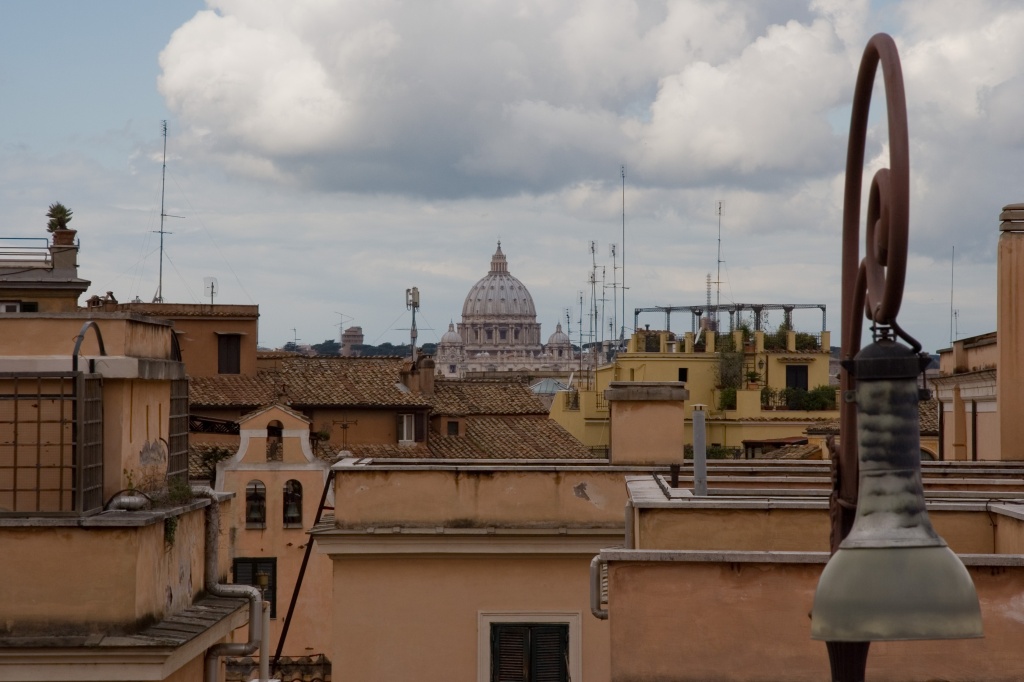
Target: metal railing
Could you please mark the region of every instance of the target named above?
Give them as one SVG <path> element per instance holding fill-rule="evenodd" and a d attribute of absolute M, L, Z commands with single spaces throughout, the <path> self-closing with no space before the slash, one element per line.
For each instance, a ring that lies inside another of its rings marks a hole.
<path fill-rule="evenodd" d="M 37 373 L 0 373 L 0 448 L 0 514 L 19 515 L 84 515 L 101 511 L 103 504 L 102 380 L 101 376 L 77 372 L 41 372 Z"/>

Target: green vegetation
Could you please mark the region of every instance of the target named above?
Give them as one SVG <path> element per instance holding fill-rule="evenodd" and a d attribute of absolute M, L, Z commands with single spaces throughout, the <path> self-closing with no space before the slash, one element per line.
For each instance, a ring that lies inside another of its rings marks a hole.
<path fill-rule="evenodd" d="M 326 339 L 323 343 L 317 344 L 313 344 L 311 347 L 316 354 L 322 356 L 340 356 L 341 346 L 339 342 L 332 339 Z"/>
<path fill-rule="evenodd" d="M 726 387 L 721 390 L 718 406 L 720 410 L 732 410 L 736 409 L 737 399 L 737 389 L 733 387 Z"/>
<path fill-rule="evenodd" d="M 58 201 L 50 205 L 46 215 L 48 219 L 47 230 L 51 233 L 61 230 L 68 229 L 68 224 L 72 218 L 72 211 Z"/>
<path fill-rule="evenodd" d="M 773 389 L 767 386 L 761 389 L 761 400 L 762 408 L 773 409 L 803 410 L 807 411 L 836 410 L 835 393 L 835 387 L 824 385 L 813 388 L 809 391 L 798 388 Z"/>

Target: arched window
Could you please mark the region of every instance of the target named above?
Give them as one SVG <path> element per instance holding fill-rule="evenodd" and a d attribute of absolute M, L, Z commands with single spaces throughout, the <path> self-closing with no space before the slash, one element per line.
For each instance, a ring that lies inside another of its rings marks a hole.
<path fill-rule="evenodd" d="M 280 421 L 275 420 L 270 422 L 267 427 L 266 458 L 267 461 L 282 461 L 282 448 L 283 426 Z"/>
<path fill-rule="evenodd" d="M 302 528 L 302 485 L 295 479 L 287 481 L 284 485 L 283 494 L 283 525 L 287 528 Z"/>
<path fill-rule="evenodd" d="M 246 511 L 245 518 L 246 528 L 253 529 L 262 529 L 266 527 L 266 487 L 260 480 L 251 480 L 246 487 Z"/>

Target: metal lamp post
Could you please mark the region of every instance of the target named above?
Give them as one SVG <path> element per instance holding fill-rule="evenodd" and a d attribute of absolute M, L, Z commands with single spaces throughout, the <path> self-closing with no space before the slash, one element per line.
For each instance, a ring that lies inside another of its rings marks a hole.
<path fill-rule="evenodd" d="M 819 581 L 811 616 L 811 637 L 827 641 L 833 682 L 863 681 L 870 641 L 981 637 L 981 621 L 977 595 L 966 568 L 933 529 L 927 516 L 921 479 L 917 379 L 927 362 L 919 344 L 895 322 L 902 298 L 906 270 L 909 212 L 909 155 L 905 98 L 898 52 L 890 36 L 878 33 L 867 43 L 858 74 L 851 117 L 844 200 L 842 274 L 842 349 L 840 447 L 833 455 L 834 490 L 830 502 L 832 555 Z M 888 116 L 890 167 L 879 170 L 871 181 L 866 222 L 866 257 L 859 260 L 859 213 L 867 122 L 874 76 L 879 63 L 883 72 Z M 874 343 L 861 350 L 862 314 L 872 321 Z"/>

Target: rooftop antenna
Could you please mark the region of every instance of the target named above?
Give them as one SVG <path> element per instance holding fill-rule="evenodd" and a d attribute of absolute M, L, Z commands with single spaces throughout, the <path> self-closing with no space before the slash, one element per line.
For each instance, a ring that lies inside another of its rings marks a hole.
<path fill-rule="evenodd" d="M 716 317 L 712 317 L 711 310 L 712 306 L 711 301 L 711 286 L 712 282 L 710 272 L 706 276 L 706 295 L 707 301 L 706 305 L 708 313 L 707 318 L 709 330 L 717 332 L 717 310 L 716 313 Z"/>
<path fill-rule="evenodd" d="M 610 328 L 610 336 L 614 344 L 615 332 L 618 326 L 618 298 L 617 293 L 618 285 L 617 272 L 619 268 L 617 264 L 617 244 L 611 243 L 609 246 L 609 254 L 613 260 L 613 283 L 611 286 L 613 289 L 613 305 L 612 309 L 613 315 L 612 325 Z"/>
<path fill-rule="evenodd" d="M 297 351 L 298 349 L 298 343 L 300 339 L 297 336 L 297 332 L 296 328 L 292 328 L 293 334 L 293 345 L 295 350 Z"/>
<path fill-rule="evenodd" d="M 623 277 L 622 278 L 622 287 L 623 291 L 622 302 L 622 314 L 621 321 L 622 325 L 619 343 L 621 348 L 624 341 L 624 327 L 626 318 L 625 313 L 625 293 L 626 289 L 625 280 L 625 255 L 626 251 L 625 228 L 625 193 L 624 195 L 626 172 L 625 165 L 620 165 L 620 172 L 622 184 L 622 246 L 621 253 Z"/>
<path fill-rule="evenodd" d="M 414 367 L 416 362 L 416 342 L 418 334 L 415 321 L 416 311 L 420 306 L 420 298 L 417 286 L 406 290 L 406 301 L 407 309 L 412 310 L 412 322 L 410 331 L 411 349 L 411 357 Z"/>
<path fill-rule="evenodd" d="M 591 321 L 590 330 L 590 335 L 592 346 L 592 354 L 595 350 L 593 345 L 597 343 L 600 324 L 598 317 L 598 305 L 596 293 L 596 253 L 598 246 L 597 241 L 591 240 L 589 246 L 592 259 L 592 269 L 589 277 L 591 289 L 591 304 L 590 317 Z"/>
<path fill-rule="evenodd" d="M 211 307 L 214 303 L 214 298 L 217 293 L 219 293 L 217 277 L 204 277 L 204 295 L 209 295 Z"/>
<path fill-rule="evenodd" d="M 716 286 L 716 305 L 714 311 L 714 329 L 717 334 L 719 327 L 719 314 L 718 310 L 720 305 L 721 266 L 723 262 L 721 258 L 721 229 L 722 203 L 720 199 L 717 203 L 718 225 L 718 248 Z M 710 308 L 710 293 L 708 303 Z"/>
<path fill-rule="evenodd" d="M 954 334 L 954 319 L 955 315 L 954 306 L 954 275 L 955 253 L 955 245 L 952 246 L 951 263 L 951 279 L 950 302 L 950 346 L 951 348 L 955 339 Z"/>
<path fill-rule="evenodd" d="M 351 316 L 346 315 L 340 312 L 335 311 L 335 314 L 339 314 L 339 321 L 336 325 L 339 329 L 339 341 L 342 341 L 343 329 L 345 321 L 346 316 L 351 321 L 355 319 Z"/>
<path fill-rule="evenodd" d="M 160 249 L 158 288 L 153 300 L 154 303 L 163 303 L 162 285 L 164 250 L 164 235 L 171 233 L 164 230 L 164 218 L 168 217 L 183 218 L 183 216 L 170 215 L 165 213 L 165 205 L 164 203 L 165 195 L 166 157 L 167 139 L 167 120 L 162 120 L 161 125 L 163 140 L 163 155 L 161 189 L 160 218 L 160 228 L 158 231 L 160 238 L 159 251 Z"/>

